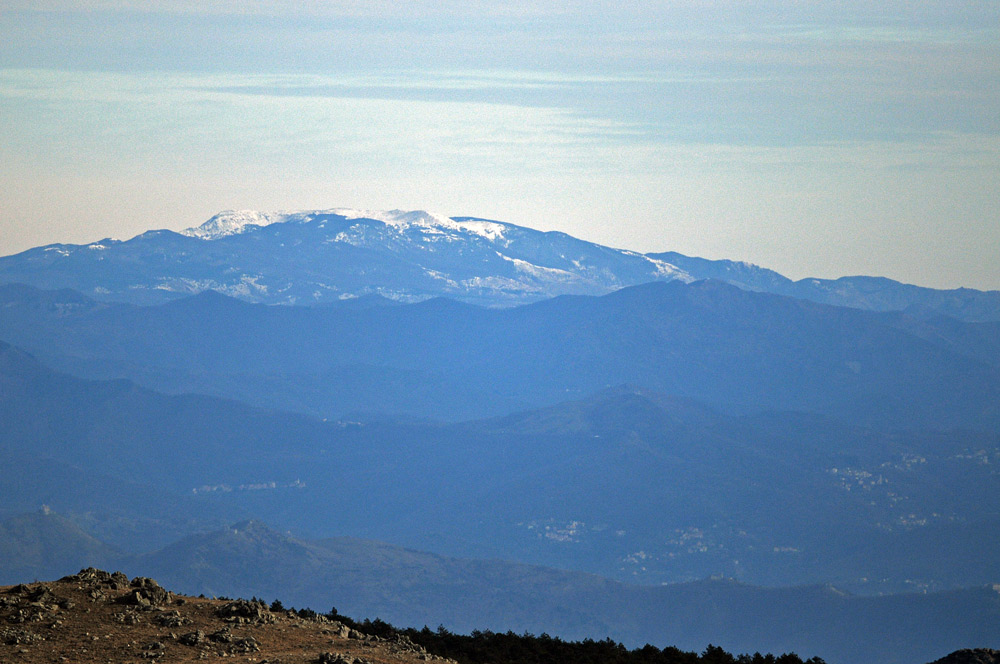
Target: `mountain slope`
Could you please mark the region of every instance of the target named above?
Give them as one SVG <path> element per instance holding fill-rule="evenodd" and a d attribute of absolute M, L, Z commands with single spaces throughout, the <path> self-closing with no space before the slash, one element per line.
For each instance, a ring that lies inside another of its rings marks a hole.
<path fill-rule="evenodd" d="M 445 295 L 492 305 L 516 304 L 566 293 L 603 293 L 627 285 L 662 279 L 691 279 L 685 273 L 662 261 L 632 252 L 612 249 L 556 233 L 545 233 L 511 224 L 470 218 L 451 219 L 423 212 L 332 210 L 283 214 L 228 212 L 217 215 L 200 227 L 180 233 L 151 231 L 124 242 L 108 239 L 86 245 L 50 245 L 0 259 L 0 279 L 7 282 L 22 282 L 45 288 L 70 287 L 102 298 L 138 302 L 158 302 L 210 289 L 258 302 L 310 304 L 372 294 L 410 301 Z"/>
<path fill-rule="evenodd" d="M 13 583 L 22 579 L 47 578 L 64 574 L 65 570 L 77 568 L 82 565 L 98 564 L 112 559 L 118 555 L 114 549 L 86 533 L 70 520 L 51 512 L 47 508 L 39 512 L 14 516 L 0 522 L 0 559 L 7 561 L 0 570 L 0 584 Z"/>
<path fill-rule="evenodd" d="M 122 572 L 109 573 L 91 567 L 48 583 L 32 583 L 0 588 L 0 621 L 0 661 L 30 664 L 59 661 L 93 664 L 139 661 L 195 662 L 211 658 L 233 657 L 248 662 L 371 664 L 407 664 L 435 659 L 450 664 L 458 663 L 431 655 L 408 639 L 396 636 L 382 640 L 320 615 L 308 617 L 281 610 L 271 611 L 259 601 L 236 601 L 177 596 L 149 578 L 128 579 Z"/>
<path fill-rule="evenodd" d="M 883 311 L 904 309 L 918 316 L 946 315 L 970 321 L 1000 321 L 1000 291 L 934 290 L 871 277 L 847 277 L 835 280 L 807 279 L 794 282 L 773 271 L 740 262 L 694 258 L 673 252 L 643 254 L 597 245 L 559 232 L 542 232 L 512 224 L 470 217 L 447 217 L 420 211 L 368 211 L 336 209 L 285 213 L 226 211 L 180 234 L 165 230 L 149 231 L 127 241 L 106 239 L 85 245 L 55 244 L 0 258 L 0 282 L 29 284 L 43 289 L 72 288 L 104 300 L 154 304 L 209 289 L 261 303 L 314 304 L 373 294 L 408 302 L 443 296 L 488 306 L 511 306 L 565 294 L 600 295 L 626 286 L 655 281 L 718 279 L 748 290 L 770 292 L 834 305 Z"/>
<path fill-rule="evenodd" d="M 647 256 L 670 263 L 697 279 L 717 279 L 748 290 L 778 294 L 821 303 L 875 311 L 904 311 L 915 317 L 924 318 L 945 316 L 971 322 L 1000 322 L 1000 291 L 980 291 L 968 288 L 946 289 L 933 289 L 902 283 L 883 277 L 855 276 L 832 279 L 807 278 L 793 281 L 776 272 L 747 263 L 727 260 L 710 260 L 685 256 L 675 252 L 648 253 Z"/>
<path fill-rule="evenodd" d="M 359 410 L 454 419 L 484 417 L 561 401 L 623 383 L 718 404 L 820 412 L 879 426 L 993 429 L 1000 424 L 1000 370 L 995 357 L 997 326 L 963 323 L 945 334 L 928 321 L 917 330 L 896 314 L 873 313 L 742 290 L 713 280 L 688 284 L 676 281 L 631 287 L 600 297 L 565 296 L 521 307 L 496 310 L 439 299 L 411 305 L 307 308 L 253 305 L 210 292 L 155 307 L 101 304 L 56 306 L 52 296 L 24 297 L 23 288 L 0 288 L 0 298 L 8 315 L 0 320 L 0 337 L 24 346 L 54 366 L 83 375 L 105 378 L 126 377 L 159 390 L 209 393 L 333 418 Z"/>
<path fill-rule="evenodd" d="M 648 643 L 702 652 L 710 642 L 732 651 L 790 651 L 813 654 L 841 664 L 905 664 L 928 661 L 968 645 L 993 646 L 1000 642 L 1000 597 L 993 588 L 975 588 L 943 593 L 857 597 L 826 586 L 768 589 L 718 579 L 658 587 L 629 586 L 588 575 L 504 562 L 455 559 L 347 537 L 314 542 L 280 534 L 257 522 L 244 522 L 219 531 L 193 536 L 151 554 L 117 561 L 132 574 L 155 575 L 167 586 L 182 592 L 277 598 L 286 604 L 326 611 L 335 604 L 340 614 L 381 618 L 400 626 L 442 625 L 458 633 L 479 629 L 550 634 L 567 638 L 616 639 L 633 648 Z"/>
<path fill-rule="evenodd" d="M 720 572 L 757 582 L 776 584 L 832 581 L 871 592 L 913 587 L 934 589 L 992 581 L 1000 563 L 991 542 L 1000 529 L 998 476 L 990 471 L 1000 457 L 1000 441 L 994 433 L 917 431 L 888 433 L 838 423 L 817 415 L 772 413 L 733 417 L 693 401 L 634 388 L 608 390 L 588 399 L 490 420 L 448 424 L 420 421 L 345 420 L 325 422 L 206 397 L 159 395 L 123 381 L 86 381 L 51 372 L 23 353 L 9 347 L 0 354 L 0 415 L 6 426 L 0 446 L 5 509 L 37 509 L 41 503 L 82 520 L 95 532 L 113 534 L 119 547 L 136 551 L 126 536 L 129 527 L 143 533 L 140 548 L 214 524 L 226 516 L 252 515 L 317 536 L 345 533 L 472 557 L 496 557 L 565 566 L 648 583 L 694 579 Z"/>

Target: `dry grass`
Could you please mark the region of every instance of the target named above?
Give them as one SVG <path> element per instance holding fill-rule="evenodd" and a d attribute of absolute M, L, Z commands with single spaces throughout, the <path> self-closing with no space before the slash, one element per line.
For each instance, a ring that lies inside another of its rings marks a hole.
<path fill-rule="evenodd" d="M 286 611 L 271 612 L 263 603 L 186 597 L 166 592 L 150 580 L 137 579 L 130 581 L 123 575 L 89 569 L 54 582 L 0 587 L 0 664 L 70 663 L 187 662 L 220 659 L 261 664 L 347 663 L 398 664 L 439 659 L 405 639 L 389 640 L 368 636 L 321 616 L 308 620 Z"/>

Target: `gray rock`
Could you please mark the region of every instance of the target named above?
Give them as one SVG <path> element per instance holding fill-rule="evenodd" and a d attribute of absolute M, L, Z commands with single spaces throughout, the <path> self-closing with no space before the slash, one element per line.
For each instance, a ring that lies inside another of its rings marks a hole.
<path fill-rule="evenodd" d="M 42 637 L 21 628 L 2 628 L 0 631 L 0 642 L 9 645 L 15 645 L 30 644 L 42 640 Z"/>
<path fill-rule="evenodd" d="M 233 643 L 234 639 L 230 630 L 227 626 L 208 635 L 208 640 L 217 643 Z"/>
<path fill-rule="evenodd" d="M 275 618 L 265 603 L 259 601 L 249 601 L 240 599 L 228 603 L 216 610 L 216 615 L 227 622 L 238 624 L 263 624 L 275 622 Z"/>
<path fill-rule="evenodd" d="M 243 638 L 235 639 L 230 649 L 230 653 L 242 653 L 259 652 L 260 648 L 258 642 L 252 637 L 245 637 Z"/>
<path fill-rule="evenodd" d="M 154 618 L 155 623 L 163 627 L 174 628 L 190 623 L 191 620 L 181 616 L 179 612 L 175 610 L 163 611 Z"/>
<path fill-rule="evenodd" d="M 132 590 L 117 600 L 121 603 L 146 607 L 151 606 L 158 606 L 169 602 L 169 593 L 165 590 L 154 580 L 146 577 L 136 577 L 131 583 Z"/>
<path fill-rule="evenodd" d="M 318 660 L 319 664 L 357 664 L 358 660 L 352 657 L 344 655 L 344 654 L 324 652 L 319 655 Z"/>

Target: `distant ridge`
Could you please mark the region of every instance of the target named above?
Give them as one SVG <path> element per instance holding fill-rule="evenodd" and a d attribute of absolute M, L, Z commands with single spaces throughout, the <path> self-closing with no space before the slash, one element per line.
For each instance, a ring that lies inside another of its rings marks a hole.
<path fill-rule="evenodd" d="M 443 296 L 492 307 L 523 304 L 565 294 L 598 295 L 628 286 L 657 281 L 717 279 L 748 290 L 770 292 L 829 304 L 881 311 L 904 311 L 922 318 L 945 315 L 968 321 L 1000 321 L 1000 291 L 939 290 L 909 285 L 876 276 L 792 281 L 774 271 L 743 262 L 695 258 L 674 252 L 643 254 L 599 245 L 558 232 L 543 232 L 504 222 L 466 216 L 452 217 L 424 211 L 335 209 L 291 212 L 223 211 L 201 225 L 178 233 L 166 230 L 149 231 L 126 241 L 106 239 L 84 245 L 54 244 L 0 258 L 0 282 L 28 284 L 45 289 L 72 288 L 97 299 L 149 304 L 213 289 L 254 303 L 311 305 L 372 295 L 408 302 Z"/>
<path fill-rule="evenodd" d="M 32 510 L 45 503 L 66 514 L 85 515 L 88 526 L 121 549 L 147 551 L 190 533 L 193 524 L 231 523 L 251 515 L 319 536 L 348 533 L 466 557 L 505 558 L 574 568 L 646 583 L 699 579 L 720 572 L 769 586 L 829 581 L 867 591 L 912 589 L 912 579 L 929 589 L 985 584 L 997 579 L 994 459 L 1000 459 L 995 433 L 879 432 L 812 414 L 771 412 L 733 417 L 688 397 L 666 396 L 648 387 L 614 387 L 585 398 L 495 418 L 449 424 L 418 419 L 344 418 L 327 422 L 204 396 L 166 396 L 125 381 L 89 381 L 54 372 L 12 346 L 0 351 L 0 480 L 9 514 Z M 329 312 L 231 302 L 240 308 L 269 315 L 325 314 Z M 403 313 L 410 330 L 417 328 L 412 311 L 434 303 L 361 311 L 365 314 Z M 315 346 L 286 335 L 285 342 L 316 360 Z M 327 318 L 322 326 L 337 341 L 345 328 Z M 451 303 L 490 316 L 510 314 Z M 438 337 L 451 335 L 442 324 L 431 322 Z M 459 376 L 458 386 L 467 390 L 472 381 Z M 754 295 L 719 285 L 751 300 Z M 236 329 L 252 326 L 237 318 Z M 923 367 L 931 356 L 918 354 Z"/>
<path fill-rule="evenodd" d="M 545 662 L 549 664 L 596 664 L 612 661 L 622 664 L 798 664 L 825 664 L 820 657 L 802 661 L 798 654 L 737 656 L 708 645 L 700 655 L 670 646 L 662 649 L 649 645 L 631 651 L 609 639 L 569 642 L 552 636 L 481 631 L 462 636 L 439 626 L 438 630 L 396 627 L 378 618 L 359 621 L 333 610 L 320 612 L 307 608 L 286 608 L 280 600 L 214 598 L 177 595 L 147 576 L 130 579 L 121 570 L 113 573 L 89 567 L 51 582 L 24 583 L 0 589 L 0 624 L 14 624 L 0 629 L 0 660 L 34 664 L 56 661 L 102 664 L 117 661 L 152 661 L 189 662 L 232 657 L 241 661 L 290 664 L 406 664 L 431 661 L 447 664 L 483 664 L 493 662 Z"/>
<path fill-rule="evenodd" d="M 20 282 L 44 288 L 70 287 L 100 299 L 142 303 L 159 302 L 209 289 L 250 301 L 274 304 L 313 304 L 378 294 L 394 300 L 413 301 L 445 296 L 489 306 L 508 306 L 565 294 L 601 294 L 626 286 L 657 280 L 693 281 L 693 277 L 663 261 L 634 252 L 608 248 L 559 233 L 545 233 L 511 224 L 469 217 L 452 218 L 423 211 L 366 211 L 339 209 L 278 213 L 226 210 L 199 226 L 179 233 L 164 230 L 150 231 L 126 241 L 107 239 L 85 245 L 50 245 L 0 259 L 0 282 Z"/>
<path fill-rule="evenodd" d="M 0 583 L 29 578 L 44 578 L 58 575 L 68 568 L 101 563 L 120 555 L 114 548 L 98 540 L 86 533 L 70 520 L 44 507 L 36 512 L 14 516 L 0 522 L 0 559 L 7 561 L 0 571 Z"/>
<path fill-rule="evenodd" d="M 726 650 L 807 653 L 820 656 L 809 662 L 904 664 L 925 661 L 970 643 L 995 643 L 999 637 L 1000 600 L 990 587 L 940 593 L 859 598 L 827 586 L 768 589 L 721 579 L 658 587 L 628 586 L 590 575 L 504 562 L 449 558 L 379 543 L 348 538 L 313 541 L 295 539 L 252 520 L 214 532 L 193 536 L 146 556 L 123 557 L 103 563 L 141 575 L 134 579 L 89 568 L 55 582 L 0 589 L 0 619 L 16 618 L 19 611 L 33 611 L 41 616 L 0 632 L 0 659 L 9 654 L 18 661 L 50 661 L 52 653 L 73 647 L 87 633 L 109 634 L 72 661 L 103 661 L 168 653 L 171 661 L 194 661 L 207 655 L 281 655 L 281 662 L 318 662 L 321 648 L 385 657 L 389 653 L 426 662 L 423 649 L 397 638 L 385 621 L 358 623 L 342 616 L 379 617 L 402 627 L 430 622 L 461 634 L 480 629 L 550 635 L 571 639 L 615 639 L 634 649 L 650 642 L 677 654 L 677 660 L 653 659 L 657 662 L 734 662 L 710 642 Z M 993 664 L 990 650 L 957 652 L 937 664 Z M 252 595 L 300 607 L 295 613 L 277 604 L 227 599 Z M 695 652 L 715 652 L 717 658 L 680 655 L 671 646 Z M 147 575 L 188 596 L 173 595 Z M 778 662 L 802 662 L 795 655 Z M 415 630 L 407 632 L 419 643 Z M 335 602 L 337 613 L 327 611 Z"/>
<path fill-rule="evenodd" d="M 567 296 L 513 308 L 487 309 L 443 298 L 392 307 L 376 296 L 318 307 L 268 307 L 209 292 L 152 307 L 81 301 L 77 295 L 63 303 L 56 294 L 0 285 L 0 303 L 9 315 L 0 319 L 0 337 L 28 350 L 52 366 L 95 377 L 126 377 L 158 390 L 206 393 L 330 417 L 370 411 L 447 419 L 478 418 L 561 401 L 623 383 L 710 402 L 823 412 L 861 422 L 913 426 L 992 428 L 1000 419 L 996 396 L 1000 391 L 1000 351 L 996 324 L 964 323 L 950 319 L 922 321 L 906 315 L 868 312 L 744 290 L 714 280 L 683 283 L 677 280 L 631 286 L 601 297 Z"/>

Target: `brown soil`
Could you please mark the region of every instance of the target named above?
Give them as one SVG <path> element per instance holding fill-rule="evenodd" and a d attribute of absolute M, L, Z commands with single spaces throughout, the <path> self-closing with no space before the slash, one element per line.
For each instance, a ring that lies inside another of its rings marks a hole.
<path fill-rule="evenodd" d="M 404 637 L 393 640 L 364 635 L 328 618 L 303 619 L 288 611 L 270 611 L 264 603 L 187 597 L 166 592 L 150 579 L 129 580 L 123 575 L 89 569 L 54 582 L 0 587 L 0 664 L 29 663 L 109 663 L 189 662 L 224 658 L 228 661 L 280 664 L 399 664 L 430 660 L 447 661 L 429 654 Z"/>

